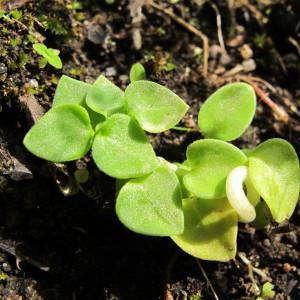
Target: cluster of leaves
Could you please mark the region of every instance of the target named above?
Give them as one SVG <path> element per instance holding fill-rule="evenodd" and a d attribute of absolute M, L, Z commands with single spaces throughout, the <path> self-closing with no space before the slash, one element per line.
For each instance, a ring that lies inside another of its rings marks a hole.
<path fill-rule="evenodd" d="M 7 20 L 5 21 L 10 21 L 12 19 L 18 20 L 22 18 L 23 14 L 22 11 L 18 10 L 12 10 L 8 12 L 6 12 L 2 10 L 0 10 L 0 19 Z"/>
<path fill-rule="evenodd" d="M 58 69 L 61 69 L 62 67 L 62 62 L 59 56 L 60 52 L 58 49 L 48 48 L 45 44 L 41 43 L 35 43 L 34 45 L 33 43 L 33 48 L 36 52 L 42 56 L 42 57 L 39 62 L 39 64 L 40 68 L 44 68 L 47 64 L 48 63 L 54 67 Z"/>
<path fill-rule="evenodd" d="M 146 74 L 141 64 L 135 64 L 130 71 L 131 84 L 123 91 L 102 75 L 92 85 L 64 76 L 59 81 L 54 98 L 53 106 L 30 130 L 25 137 L 24 143 L 28 150 L 37 156 L 55 162 L 63 162 L 79 159 L 91 151 L 94 160 L 99 169 L 110 176 L 117 178 L 118 192 L 116 203 L 116 212 L 121 222 L 132 231 L 143 234 L 158 236 L 168 236 L 182 249 L 193 256 L 209 260 L 227 261 L 235 256 L 238 221 L 245 221 L 238 194 L 244 193 L 242 189 L 237 193 L 230 175 L 236 168 L 243 168 L 246 172 L 247 195 L 254 212 L 254 224 L 262 226 L 272 219 L 280 223 L 290 217 L 294 210 L 298 199 L 299 189 L 299 161 L 294 149 L 287 141 L 280 139 L 270 139 L 254 149 L 239 149 L 229 142 L 241 136 L 253 119 L 256 107 L 256 96 L 252 87 L 244 83 L 234 83 L 224 86 L 211 95 L 200 109 L 198 125 L 205 138 L 194 142 L 188 146 L 185 161 L 181 163 L 169 162 L 162 158 L 157 157 L 145 132 L 156 133 L 165 131 L 175 126 L 185 114 L 188 107 L 181 98 L 165 87 L 145 79 Z"/>

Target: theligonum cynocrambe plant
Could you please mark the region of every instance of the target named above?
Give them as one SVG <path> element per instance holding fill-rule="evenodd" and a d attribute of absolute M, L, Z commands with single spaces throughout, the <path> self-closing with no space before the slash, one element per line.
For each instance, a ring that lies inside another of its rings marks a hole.
<path fill-rule="evenodd" d="M 92 85 L 64 76 L 59 81 L 54 98 L 53 107 L 33 126 L 24 138 L 24 143 L 27 149 L 37 156 L 50 161 L 61 162 L 79 159 L 91 150 L 91 154 L 98 168 L 108 175 L 116 178 L 121 183 L 116 202 L 116 212 L 121 222 L 132 231 L 143 234 L 157 236 L 168 236 L 182 249 L 193 256 L 208 260 L 226 261 L 235 257 L 238 222 L 252 223 L 263 227 L 272 217 L 278 224 L 291 216 L 297 203 L 299 192 L 299 162 L 295 150 L 287 141 L 280 139 L 271 139 L 252 149 L 241 150 L 229 142 L 240 137 L 250 124 L 254 116 L 256 107 L 256 97 L 252 87 L 244 83 L 231 83 L 217 90 L 201 107 L 198 121 L 199 127 L 205 138 L 194 142 L 188 146 L 185 161 L 181 163 L 169 162 L 156 155 L 145 132 L 158 133 L 171 129 L 181 120 L 188 108 L 181 98 L 165 87 L 145 79 L 145 71 L 142 65 L 135 63 L 130 72 L 131 84 L 123 91 L 102 75 Z"/>

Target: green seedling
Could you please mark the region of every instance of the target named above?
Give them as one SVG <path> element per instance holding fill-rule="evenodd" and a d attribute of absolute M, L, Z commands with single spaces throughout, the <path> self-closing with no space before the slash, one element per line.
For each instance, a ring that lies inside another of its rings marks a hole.
<path fill-rule="evenodd" d="M 222 87 L 206 100 L 199 111 L 199 127 L 205 138 L 194 142 L 187 147 L 186 159 L 183 163 L 171 162 L 156 156 L 146 132 L 157 133 L 174 128 L 187 111 L 188 107 L 181 98 L 165 87 L 145 79 L 144 72 L 140 65 L 133 65 L 130 74 L 131 82 L 124 91 L 102 75 L 92 85 L 64 76 L 60 79 L 54 97 L 53 106 L 31 129 L 24 138 L 25 147 L 34 154 L 44 159 L 56 162 L 75 160 L 90 152 L 97 166 L 103 172 L 117 179 L 116 213 L 120 221 L 131 230 L 138 233 L 155 236 L 168 236 L 184 251 L 196 257 L 208 260 L 227 261 L 236 256 L 238 222 L 250 223 L 260 229 L 274 220 L 279 223 L 290 218 L 297 204 L 300 186 L 299 175 L 299 161 L 293 146 L 286 141 L 276 138 L 264 142 L 253 149 L 240 149 L 228 142 L 240 137 L 252 121 L 256 107 L 256 97 L 252 87 L 244 83 L 233 83 Z M 88 174 L 78 171 L 74 175 L 78 182 L 88 180 Z"/>
<path fill-rule="evenodd" d="M 37 43 L 33 44 L 33 47 L 36 52 L 42 56 L 41 61 L 40 59 L 39 65 L 41 68 L 45 67 L 47 64 L 48 63 L 54 67 L 58 69 L 61 69 L 62 67 L 62 62 L 59 56 L 60 52 L 59 50 L 50 48 L 46 48 L 48 47 L 42 43 Z"/>
<path fill-rule="evenodd" d="M 275 292 L 273 289 L 274 289 L 274 285 L 269 282 L 265 282 L 263 286 L 260 295 L 256 300 L 264 300 L 273 299 L 276 293 Z"/>
<path fill-rule="evenodd" d="M 131 68 L 129 78 L 130 78 L 130 82 L 133 82 L 139 80 L 145 80 L 146 78 L 146 72 L 142 64 L 138 63 L 135 63 Z"/>

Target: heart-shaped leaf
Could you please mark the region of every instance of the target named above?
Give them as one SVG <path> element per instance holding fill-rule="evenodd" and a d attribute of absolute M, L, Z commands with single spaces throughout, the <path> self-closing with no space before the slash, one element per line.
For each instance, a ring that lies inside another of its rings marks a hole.
<path fill-rule="evenodd" d="M 130 82 L 132 82 L 140 80 L 145 80 L 146 78 L 146 72 L 142 64 L 138 63 L 134 63 L 136 64 L 133 64 L 130 70 Z"/>
<path fill-rule="evenodd" d="M 60 79 L 57 86 L 54 97 L 53 103 L 53 107 L 61 104 L 65 104 L 69 103 L 76 104 L 84 106 L 85 105 L 85 101 L 86 95 L 88 91 L 91 87 L 91 85 L 72 78 L 67 76 L 63 75 Z"/>
<path fill-rule="evenodd" d="M 114 114 L 99 126 L 99 128 L 95 136 L 92 148 L 92 155 L 99 169 L 110 176 L 121 179 L 140 177 L 153 171 L 158 164 L 154 151 L 147 137 L 137 122 L 132 118 L 123 114 Z"/>
<path fill-rule="evenodd" d="M 143 129 L 149 132 L 156 133 L 165 131 L 175 126 L 179 122 L 186 112 L 189 106 L 177 95 L 165 87 L 151 81 L 139 80 L 131 83 L 125 91 L 125 96 L 128 106 L 129 113 L 135 117 Z"/>
<path fill-rule="evenodd" d="M 213 138 L 228 141 L 233 140 L 241 136 L 250 124 L 254 116 L 256 107 L 256 97 L 254 89 L 250 85 L 243 83 L 233 83 L 224 86 L 211 95 L 204 103 L 201 108 L 198 117 L 198 124 L 201 131 L 206 138 Z"/>
<path fill-rule="evenodd" d="M 117 112 L 122 112 L 124 109 L 124 92 L 112 82 L 102 75 L 95 81 L 95 82 L 89 90 L 86 97 L 86 103 L 90 108 L 96 112 L 101 114 L 107 117 Z"/>
<path fill-rule="evenodd" d="M 296 206 L 298 200 L 300 184 L 299 169 L 299 161 L 296 153 L 291 144 L 284 140 L 276 138 L 277 139 L 271 139 L 261 144 L 249 154 L 249 176 L 255 188 L 267 204 L 275 221 L 279 223 L 290 218 Z"/>
<path fill-rule="evenodd" d="M 141 234 L 159 236 L 167 236 L 182 233 L 184 228 L 184 220 L 183 211 L 181 205 L 181 193 L 179 181 L 174 173 L 166 166 L 160 165 L 149 175 L 137 179 L 133 179 L 126 183 L 121 189 L 118 196 L 116 206 L 116 211 L 119 218 L 122 223 L 131 230 Z"/>
<path fill-rule="evenodd" d="M 207 199 L 223 198 L 226 194 L 225 187 L 227 176 L 232 169 L 238 166 L 244 165 L 247 161 L 247 158 L 241 150 L 231 144 L 218 140 L 206 139 L 197 141 L 188 146 L 187 153 L 187 159 L 189 167 L 191 167 L 191 171 L 183 177 L 183 181 L 186 188 L 194 195 L 200 198 Z"/>
<path fill-rule="evenodd" d="M 49 110 L 30 130 L 26 135 L 24 139 L 24 144 L 28 150 L 38 157 L 55 162 L 61 162 L 75 160 L 84 156 L 89 150 L 91 146 L 91 141 L 94 133 L 92 129 L 89 117 L 87 111 L 79 105 L 73 104 L 66 104 L 62 105 L 59 105 Z"/>
<path fill-rule="evenodd" d="M 180 235 L 171 237 L 174 242 L 183 250 L 193 256 L 199 258 L 206 260 L 227 261 L 235 257 L 236 252 L 237 226 L 238 222 L 237 215 L 228 203 L 227 199 L 211 200 L 206 200 L 194 198 L 188 198 L 183 200 L 184 220 L 184 233 Z"/>

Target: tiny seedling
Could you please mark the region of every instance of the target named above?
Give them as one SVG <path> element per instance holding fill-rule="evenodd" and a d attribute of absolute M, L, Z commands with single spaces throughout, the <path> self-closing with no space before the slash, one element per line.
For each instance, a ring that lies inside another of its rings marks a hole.
<path fill-rule="evenodd" d="M 263 286 L 261 292 L 259 296 L 256 300 L 264 300 L 273 299 L 275 296 L 274 285 L 269 282 L 265 282 Z"/>
<path fill-rule="evenodd" d="M 97 167 L 106 174 L 117 179 L 116 213 L 120 221 L 134 232 L 155 236 L 168 236 L 184 251 L 196 257 L 208 260 L 227 261 L 235 257 L 238 222 L 250 223 L 254 226 L 261 228 L 273 220 L 279 223 L 291 217 L 297 203 L 300 188 L 299 173 L 299 161 L 293 146 L 286 141 L 276 138 L 268 140 L 253 149 L 241 149 L 228 142 L 240 137 L 251 123 L 256 109 L 256 96 L 252 87 L 244 83 L 232 83 L 221 88 L 208 98 L 200 109 L 198 123 L 200 130 L 205 138 L 194 142 L 187 147 L 185 162 L 169 162 L 163 158 L 157 157 L 146 133 L 159 133 L 173 128 L 182 119 L 188 108 L 181 98 L 162 85 L 146 80 L 145 69 L 139 64 L 134 64 L 130 72 L 130 83 L 124 91 L 102 75 L 92 84 L 84 83 L 66 76 L 62 76 L 56 90 L 52 107 L 31 129 L 24 138 L 25 147 L 34 154 L 44 159 L 56 162 L 64 162 L 78 159 L 90 152 Z M 76 172 L 75 177 L 78 182 L 85 182 L 88 178 L 88 173 L 83 170 Z"/>
<path fill-rule="evenodd" d="M 61 69 L 62 67 L 62 62 L 59 56 L 60 52 L 58 49 L 55 49 L 49 48 L 45 45 L 42 43 L 37 43 L 33 44 L 33 47 L 36 52 L 42 56 L 42 57 L 39 62 L 39 64 L 40 68 L 44 68 L 47 64 L 48 63 L 54 67 L 58 69 Z"/>

